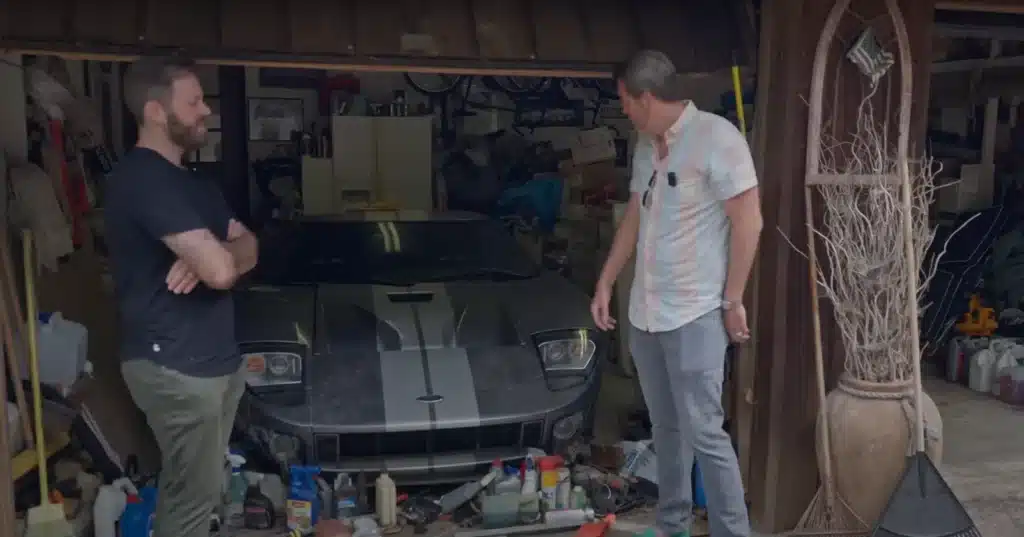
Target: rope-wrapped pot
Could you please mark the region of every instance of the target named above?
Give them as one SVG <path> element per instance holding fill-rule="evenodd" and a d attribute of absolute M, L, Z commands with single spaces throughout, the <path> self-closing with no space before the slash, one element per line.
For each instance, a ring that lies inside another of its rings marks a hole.
<path fill-rule="evenodd" d="M 914 416 L 912 383 L 876 383 L 859 380 L 848 374 L 840 376 L 838 387 L 829 394 L 824 411 L 828 412 L 829 434 L 833 456 L 833 472 L 839 494 L 862 519 L 870 525 L 877 520 L 902 475 L 907 457 L 914 449 Z M 934 462 L 938 463 L 942 453 L 942 422 L 936 404 L 925 394 L 923 398 L 923 410 L 926 427 L 926 451 Z M 817 445 L 819 468 L 823 467 L 822 446 Z M 822 424 L 819 416 L 818 427 Z"/>

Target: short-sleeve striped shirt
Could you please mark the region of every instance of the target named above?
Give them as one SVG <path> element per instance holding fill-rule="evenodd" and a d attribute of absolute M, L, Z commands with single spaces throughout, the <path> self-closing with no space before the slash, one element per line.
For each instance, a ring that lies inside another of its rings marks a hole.
<path fill-rule="evenodd" d="M 654 138 L 644 136 L 638 139 L 634 152 L 630 191 L 641 196 L 640 220 L 635 273 L 630 296 L 629 319 L 636 328 L 650 332 L 672 331 L 721 306 L 728 262 L 729 225 L 723 202 L 757 186 L 756 174 L 747 142 L 735 126 L 720 116 L 699 110 L 689 102 L 679 118 L 666 134 L 667 156 L 659 161 Z M 669 184 L 669 173 L 675 175 L 675 187 Z"/>

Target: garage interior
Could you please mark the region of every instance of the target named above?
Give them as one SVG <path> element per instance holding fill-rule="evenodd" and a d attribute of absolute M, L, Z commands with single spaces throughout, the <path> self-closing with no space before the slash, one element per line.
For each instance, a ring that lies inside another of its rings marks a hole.
<path fill-rule="evenodd" d="M 584 9 L 555 2 L 405 2 L 400 14 L 379 2 L 336 2 L 311 10 L 301 2 L 179 2 L 18 1 L 1 15 L 0 135 L 5 161 L 3 220 L 10 233 L 11 284 L 22 289 L 20 242 L 14 230 L 25 226 L 25 198 L 40 199 L 17 189 L 22 162 L 35 162 L 34 184 L 57 185 L 49 198 L 30 206 L 39 254 L 36 291 L 41 312 L 59 312 L 71 334 L 84 325 L 88 348 L 50 370 L 47 445 L 53 437 L 51 476 L 66 485 L 65 509 L 82 529 L 92 526 L 92 510 L 81 507 L 100 483 L 80 476 L 81 438 L 82 425 L 103 434 L 103 452 L 123 468 L 136 457 L 140 474 L 154 471 L 159 460 L 147 428 L 121 381 L 117 355 L 117 318 L 102 242 L 102 175 L 135 141 L 134 123 L 122 103 L 120 83 L 126 64 L 144 50 L 184 50 L 201 60 L 201 77 L 212 111 L 209 145 L 190 157 L 192 168 L 219 179 L 232 208 L 254 229 L 271 220 L 371 210 L 384 222 L 445 210 L 483 212 L 500 219 L 529 257 L 590 294 L 614 228 L 615 206 L 623 197 L 632 137 L 607 78 L 612 65 L 639 48 L 663 49 L 689 77 L 694 103 L 739 123 L 737 95 L 764 183 L 766 224 L 758 280 L 799 281 L 798 259 L 771 230 L 801 229 L 804 223 L 780 212 L 801 206 L 789 175 L 801 176 L 798 166 L 781 161 L 800 140 L 768 140 L 763 125 L 806 123 L 796 99 L 806 88 L 794 72 L 808 69 L 792 57 L 768 59 L 770 47 L 792 51 L 808 47 L 783 31 L 797 20 L 819 28 L 823 9 L 797 1 L 669 3 L 600 2 Z M 1024 528 L 1016 484 L 1024 474 L 1018 411 L 971 387 L 971 354 L 1020 336 L 1005 332 L 1001 315 L 1014 295 L 1012 242 L 1019 212 L 1014 212 L 1017 112 L 1024 89 L 1018 78 L 1024 23 L 1015 16 L 907 5 L 916 52 L 934 62 L 923 83 L 919 138 L 958 184 L 939 192 L 932 217 L 940 230 L 979 213 L 974 226 L 989 244 L 962 259 L 946 256 L 948 280 L 933 280 L 928 292 L 938 294 L 921 327 L 930 347 L 928 390 L 944 415 L 946 442 L 943 471 L 986 535 L 1014 535 Z M 726 394 L 731 428 L 744 468 L 755 524 L 769 533 L 791 527 L 813 493 L 813 398 L 803 375 L 806 354 L 786 351 L 804 330 L 772 324 L 801 298 L 782 298 L 761 284 L 754 292 L 762 327 L 753 348 L 737 349 Z M 590 460 L 615 469 L 623 464 L 620 442 L 645 438 L 641 399 L 621 340 L 615 340 L 602 371 Z M 23 429 L 15 394 L 8 390 L 13 479 L 20 508 L 39 502 L 33 457 L 20 449 L 32 432 Z M 979 297 L 1000 326 L 996 332 L 982 321 L 956 324 L 969 309 L 982 265 L 998 272 L 984 280 L 1004 286 Z M 288 482 L 276 487 L 264 479 L 283 526 Z M 789 479 L 807 493 L 790 500 L 767 493 Z M 652 512 L 643 504 L 622 517 L 639 528 Z M 984 264 L 1007 235 L 1002 268 Z M 454 530 L 450 523 L 428 529 L 431 536 Z M 68 90 L 74 99 L 61 101 L 52 84 Z M 63 404 L 79 409 L 73 426 Z M 553 200 L 541 187 L 558 185 Z M 739 92 L 730 67 L 738 66 Z"/>
<path fill-rule="evenodd" d="M 348 29 L 323 25 L 323 11 L 233 2 L 168 6 L 125 2 L 114 8 L 83 2 L 54 27 L 53 7 L 23 2 L 20 18 L 5 21 L 5 38 L 47 38 L 47 47 L 23 46 L 4 56 L 3 73 L 12 83 L 12 100 L 21 105 L 3 113 L 28 117 L 27 129 L 9 136 L 17 141 L 7 152 L 35 163 L 36 181 L 71 180 L 86 193 L 59 188 L 48 202 L 54 238 L 36 229 L 39 310 L 61 314 L 46 327 L 86 328 L 89 347 L 58 370 L 43 366 L 45 381 L 89 415 L 110 459 L 86 467 L 94 474 L 110 463 L 145 476 L 160 464 L 154 444 L 119 375 L 117 355 L 117 319 L 102 238 L 103 174 L 135 143 L 135 126 L 121 99 L 121 80 L 134 49 L 113 44 L 135 41 L 141 19 L 147 46 L 229 51 L 208 57 L 197 54 L 210 117 L 208 146 L 188 157 L 190 168 L 218 179 L 235 212 L 258 234 L 269 222 L 364 212 L 387 232 L 434 212 L 474 211 L 498 219 L 518 243 L 522 255 L 571 281 L 584 308 L 612 234 L 615 201 L 623 198 L 632 135 L 608 76 L 613 65 L 643 44 L 669 52 L 680 69 L 691 73 L 696 105 L 737 119 L 733 65 L 748 118 L 752 111 L 752 80 L 737 25 L 750 18 L 707 2 L 698 21 L 676 6 L 647 13 L 614 1 L 585 11 L 535 3 L 512 6 L 487 1 L 455 6 L 408 3 L 403 14 L 366 2 L 353 3 L 337 18 L 352 21 Z M 602 389 L 596 408 L 594 451 L 604 467 L 622 466 L 621 439 L 644 440 L 642 407 L 630 362 L 608 357 L 600 363 Z M 16 456 L 13 467 L 19 509 L 32 505 L 34 470 L 31 457 Z M 260 485 L 276 507 L 279 528 L 285 523 L 287 483 L 272 479 L 279 469 L 272 464 Z M 25 207 L 19 171 L 9 178 L 11 230 L 24 214 L 46 211 Z M 77 526 L 88 527 L 90 492 L 70 491 L 64 506 Z M 466 480 L 410 488 L 400 471 L 392 473 L 403 494 L 421 490 L 436 499 Z M 98 45 L 85 52 L 55 45 L 53 37 L 67 30 Z M 608 512 L 647 502 L 639 492 L 623 492 L 597 510 Z M 680 44 L 658 18 L 687 22 L 695 40 Z M 51 468 L 62 487 L 82 468 L 66 461 Z M 729 38 L 716 50 L 694 46 L 713 29 Z M 372 485 L 378 470 L 351 474 L 365 504 L 367 474 Z M 11 265 L 19 264 L 21 240 L 11 237 Z M 54 460 L 82 451 L 76 438 Z M 475 432 L 478 450 L 496 427 Z M 643 32 L 616 23 L 634 16 Z M 50 425 L 59 444 L 65 440 L 61 425 Z M 62 88 L 50 103 L 47 85 Z M 468 523 L 462 509 L 454 521 Z M 67 156 L 66 172 L 57 153 Z M 323 472 L 332 487 L 335 475 Z"/>

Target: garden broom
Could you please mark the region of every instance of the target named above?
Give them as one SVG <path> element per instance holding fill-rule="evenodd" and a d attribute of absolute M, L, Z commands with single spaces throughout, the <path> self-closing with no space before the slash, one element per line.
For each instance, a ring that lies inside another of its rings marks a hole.
<path fill-rule="evenodd" d="M 821 331 L 821 326 L 817 279 L 818 269 L 815 250 L 816 235 L 814 224 L 812 204 L 814 191 L 810 184 L 805 184 L 805 216 L 808 233 L 808 258 L 814 357 L 815 361 L 817 391 L 819 399 L 819 416 L 820 440 L 822 451 L 821 486 L 795 528 L 789 534 L 793 536 L 861 536 L 868 530 L 868 526 L 837 493 L 833 473 L 830 428 L 827 409 L 827 397 Z"/>
<path fill-rule="evenodd" d="M 35 265 L 33 253 L 31 230 L 24 230 L 23 237 L 26 301 L 26 310 L 33 402 L 35 435 L 36 439 L 35 446 L 38 459 L 38 470 L 40 494 L 40 505 L 28 509 L 25 537 L 74 537 L 73 527 L 67 520 L 62 503 L 52 503 L 49 496 L 46 448 L 43 433 L 42 402 L 39 374 L 38 335 L 36 327 L 38 318 L 34 280 Z"/>

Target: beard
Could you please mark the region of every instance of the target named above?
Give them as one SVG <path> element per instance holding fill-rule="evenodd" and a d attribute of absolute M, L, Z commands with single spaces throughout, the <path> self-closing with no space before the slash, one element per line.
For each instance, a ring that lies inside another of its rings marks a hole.
<path fill-rule="evenodd" d="M 171 141 L 186 152 L 195 151 L 205 146 L 207 138 L 205 130 L 200 122 L 193 125 L 187 125 L 180 120 L 176 115 L 172 114 L 168 116 L 167 126 L 168 134 Z"/>

